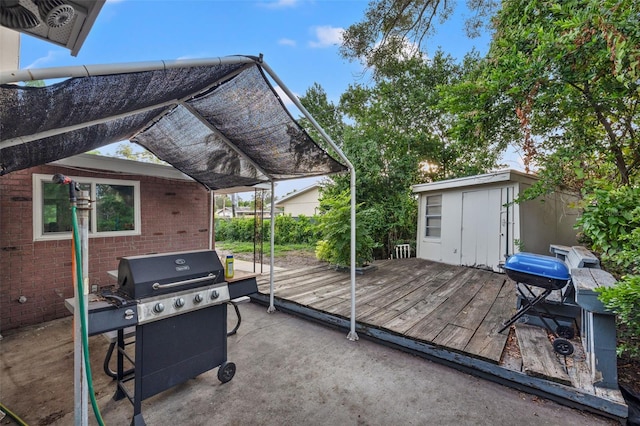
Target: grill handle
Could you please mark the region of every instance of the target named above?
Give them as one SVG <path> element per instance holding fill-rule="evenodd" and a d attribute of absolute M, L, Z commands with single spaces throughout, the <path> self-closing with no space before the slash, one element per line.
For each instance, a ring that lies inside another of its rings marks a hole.
<path fill-rule="evenodd" d="M 171 288 L 184 285 L 201 282 L 209 280 L 215 277 L 214 273 L 209 273 L 207 276 L 180 281 L 167 284 L 161 284 L 157 282 L 152 285 L 153 290 L 158 290 L 167 288 Z"/>

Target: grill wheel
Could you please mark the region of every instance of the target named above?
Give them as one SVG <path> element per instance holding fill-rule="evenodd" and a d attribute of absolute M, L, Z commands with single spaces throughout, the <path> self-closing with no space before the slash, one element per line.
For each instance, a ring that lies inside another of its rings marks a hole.
<path fill-rule="evenodd" d="M 562 338 L 556 338 L 553 342 L 553 348 L 558 354 L 566 356 L 573 354 L 574 350 L 574 348 L 572 344 L 567 340 Z"/>
<path fill-rule="evenodd" d="M 232 362 L 225 362 L 219 367 L 218 371 L 217 376 L 220 382 L 225 383 L 229 382 L 233 378 L 235 374 L 236 369 L 236 365 Z"/>

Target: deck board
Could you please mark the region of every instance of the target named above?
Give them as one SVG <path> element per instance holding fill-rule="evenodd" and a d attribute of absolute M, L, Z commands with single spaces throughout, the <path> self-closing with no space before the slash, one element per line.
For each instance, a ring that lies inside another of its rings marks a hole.
<path fill-rule="evenodd" d="M 406 308 L 398 315 L 388 319 L 389 315 L 378 317 L 384 327 L 404 334 L 427 316 L 437 309 L 446 301 L 450 294 L 460 289 L 471 274 L 473 270 L 460 270 L 456 271 L 447 271 L 444 273 L 436 275 L 429 283 L 417 291 L 410 294 L 411 298 L 408 297 L 403 300 L 395 302 L 392 307 L 399 309 Z"/>
<path fill-rule="evenodd" d="M 508 330 L 501 334 L 497 332 L 502 327 L 502 323 L 510 317 L 515 309 L 515 302 L 516 298 L 514 294 L 513 288 L 504 277 L 498 277 L 497 280 L 502 280 L 501 288 L 495 301 L 492 305 L 484 319 L 463 351 L 472 353 L 483 359 L 497 363 L 499 362 L 508 337 Z"/>
<path fill-rule="evenodd" d="M 418 323 L 407 331 L 406 335 L 436 343 L 436 338 L 450 322 L 455 320 L 455 318 L 473 298 L 482 287 L 483 284 L 478 274 L 483 271 L 473 270 L 471 275 L 466 281 L 462 290 L 451 293 L 442 304 L 434 311 L 425 317 Z"/>

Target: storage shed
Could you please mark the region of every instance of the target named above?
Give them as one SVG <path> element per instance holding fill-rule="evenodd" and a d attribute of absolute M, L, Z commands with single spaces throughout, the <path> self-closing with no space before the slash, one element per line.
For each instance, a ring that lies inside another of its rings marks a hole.
<path fill-rule="evenodd" d="M 478 267 L 498 271 L 506 256 L 520 251 L 547 254 L 551 243 L 571 246 L 576 244 L 576 232 L 573 228 L 578 212 L 568 205 L 576 199 L 575 195 L 558 191 L 538 199 L 517 204 L 512 201 L 538 180 L 535 176 L 512 170 L 503 170 L 486 174 L 417 185 L 413 185 L 413 192 L 418 195 L 419 209 L 417 229 L 417 257 L 449 264 Z"/>

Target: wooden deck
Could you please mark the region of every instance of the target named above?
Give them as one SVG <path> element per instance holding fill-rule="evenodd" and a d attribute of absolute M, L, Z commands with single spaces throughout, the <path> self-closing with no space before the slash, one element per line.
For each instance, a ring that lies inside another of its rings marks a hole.
<path fill-rule="evenodd" d="M 559 402 L 582 406 L 619 417 L 626 418 L 627 408 L 619 391 L 597 388 L 590 379 L 578 336 L 574 345 L 577 350 L 573 357 L 563 357 L 555 354 L 544 329 L 517 325 L 512 338 L 516 347 L 516 358 L 506 349 L 508 332 L 498 333 L 504 321 L 510 318 L 516 310 L 516 296 L 515 283 L 502 274 L 465 267 L 448 265 L 417 258 L 376 261 L 377 270 L 358 275 L 356 281 L 356 317 L 358 328 L 371 337 L 387 336 L 381 339 L 411 351 L 415 350 L 456 365 L 469 372 L 478 372 L 485 377 L 493 376 L 497 382 L 512 383 L 530 388 L 535 392 L 541 390 Z M 276 270 L 274 283 L 276 306 L 296 306 L 295 311 L 330 324 L 345 326 L 350 316 L 351 304 L 350 274 L 324 266 L 318 266 L 292 270 Z M 269 294 L 269 275 L 258 277 L 259 299 L 265 304 Z"/>
<path fill-rule="evenodd" d="M 468 268 L 443 264 L 421 259 L 380 260 L 376 264 L 378 270 L 356 277 L 356 318 L 358 322 L 367 326 L 387 330 L 420 341 L 426 342 L 489 361 L 497 364 L 500 360 L 507 338 L 507 334 L 498 334 L 501 323 L 511 315 L 516 303 L 515 293 L 511 284 L 506 285 L 505 275 Z M 324 267 L 275 272 L 275 296 L 327 313 L 346 318 L 350 316 L 351 301 L 350 274 Z M 269 277 L 263 277 L 258 280 L 259 293 L 269 294 Z"/>

